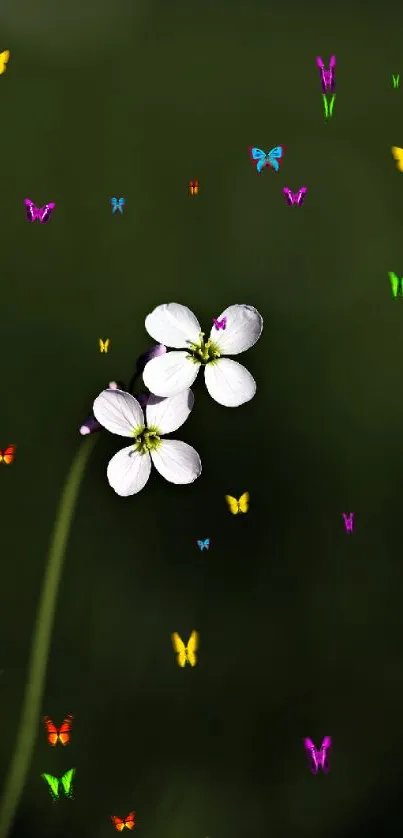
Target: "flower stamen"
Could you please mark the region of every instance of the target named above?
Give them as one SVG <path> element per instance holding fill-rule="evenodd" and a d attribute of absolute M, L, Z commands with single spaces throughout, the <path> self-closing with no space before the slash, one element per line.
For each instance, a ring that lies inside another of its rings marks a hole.
<path fill-rule="evenodd" d="M 211 339 L 211 338 L 205 341 L 204 336 L 205 333 L 201 332 L 199 336 L 199 342 L 190 344 L 187 357 L 194 363 L 204 365 L 215 362 L 220 357 L 221 353 L 217 345 Z"/>

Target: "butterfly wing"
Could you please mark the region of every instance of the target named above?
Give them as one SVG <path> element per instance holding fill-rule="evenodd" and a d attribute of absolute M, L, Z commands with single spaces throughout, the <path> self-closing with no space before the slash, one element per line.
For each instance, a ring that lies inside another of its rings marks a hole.
<path fill-rule="evenodd" d="M 116 830 L 122 832 L 125 826 L 124 820 L 116 816 L 111 816 L 111 819 L 114 824 Z"/>
<path fill-rule="evenodd" d="M 49 222 L 51 215 L 55 207 L 55 203 L 52 202 L 45 205 L 38 210 L 38 215 L 40 223 L 44 224 Z"/>
<path fill-rule="evenodd" d="M 63 775 L 60 779 L 64 792 L 67 797 L 72 797 L 73 790 L 72 786 L 76 768 L 71 768 L 63 774 Z"/>
<path fill-rule="evenodd" d="M 210 544 L 210 539 L 208 538 L 207 539 L 206 538 L 204 542 L 204 546 L 208 551 Z"/>
<path fill-rule="evenodd" d="M 123 196 L 119 201 L 119 206 L 122 212 L 125 206 L 125 199 Z"/>
<path fill-rule="evenodd" d="M 10 51 L 6 50 L 1 53 L 0 54 L 0 75 L 4 73 L 6 69 L 10 56 Z"/>
<path fill-rule="evenodd" d="M 229 509 L 230 512 L 234 515 L 238 514 L 239 510 L 239 503 L 237 499 L 232 496 L 228 495 L 224 495 L 227 502 Z"/>
<path fill-rule="evenodd" d="M 261 149 L 257 147 L 249 147 L 249 153 L 252 161 L 256 162 L 256 170 L 259 174 L 265 166 L 268 165 L 268 161 L 266 153 Z"/>
<path fill-rule="evenodd" d="M 41 776 L 48 785 L 50 793 L 54 800 L 58 799 L 59 795 L 59 782 L 58 778 L 54 777 L 54 776 L 47 773 L 42 773 Z"/>
<path fill-rule="evenodd" d="M 72 713 L 68 715 L 63 722 L 60 728 L 59 733 L 59 740 L 63 746 L 67 745 L 70 741 L 70 734 L 73 717 Z"/>
<path fill-rule="evenodd" d="M 199 636 L 197 631 L 193 630 L 187 644 L 186 651 L 186 657 L 192 667 L 196 666 L 197 660 L 196 652 L 199 644 Z"/>
<path fill-rule="evenodd" d="M 110 338 L 106 339 L 104 346 L 105 350 L 105 352 L 108 352 L 110 345 Z"/>
<path fill-rule="evenodd" d="M 399 279 L 395 273 L 390 271 L 388 275 L 391 285 L 393 297 L 396 298 L 398 293 L 399 285 Z"/>
<path fill-rule="evenodd" d="M 99 339 L 99 345 L 100 351 L 101 353 L 106 351 L 105 347 L 105 343 L 100 337 Z"/>
<path fill-rule="evenodd" d="M 130 812 L 124 820 L 124 826 L 129 829 L 133 829 L 135 826 L 135 812 L 133 811 L 134 812 Z"/>
<path fill-rule="evenodd" d="M 329 763 L 328 756 L 331 746 L 332 742 L 331 737 L 327 736 L 323 739 L 319 754 L 320 756 L 320 764 L 324 773 L 328 773 L 329 769 Z"/>
<path fill-rule="evenodd" d="M 186 663 L 186 658 L 187 658 L 185 645 L 177 632 L 176 632 L 171 635 L 174 650 L 177 655 L 177 662 L 180 667 L 184 667 Z"/>
<path fill-rule="evenodd" d="M 397 147 L 392 147 L 392 153 L 396 162 L 398 170 L 403 173 L 403 148 Z"/>
<path fill-rule="evenodd" d="M 304 202 L 307 191 L 306 187 L 302 187 L 298 192 L 296 196 L 296 202 L 298 206 L 301 206 Z"/>
<path fill-rule="evenodd" d="M 14 455 L 16 447 L 15 445 L 10 445 L 12 446 L 9 446 L 3 451 L 0 450 L 0 462 L 5 462 L 3 463 L 7 465 L 10 464 L 14 461 Z"/>
<path fill-rule="evenodd" d="M 58 730 L 54 723 L 49 717 L 45 716 L 43 720 L 46 728 L 48 741 L 51 746 L 56 746 L 58 739 Z"/>
<path fill-rule="evenodd" d="M 278 161 L 282 159 L 284 151 L 283 146 L 277 146 L 272 149 L 268 152 L 267 159 L 268 164 L 277 172 L 279 171 L 279 163 Z"/>
<path fill-rule="evenodd" d="M 319 764 L 318 757 L 318 753 L 316 748 L 312 741 L 308 738 L 304 738 L 304 744 L 309 760 L 311 773 L 316 774 L 318 773 Z"/>
<path fill-rule="evenodd" d="M 37 209 L 34 203 L 29 199 L 24 199 L 24 203 L 26 214 L 26 215 L 28 222 L 32 223 L 36 220 L 37 216 Z"/>
<path fill-rule="evenodd" d="M 238 502 L 239 506 L 239 511 L 243 513 L 244 513 L 248 512 L 249 508 L 249 503 L 250 497 L 249 492 L 246 492 L 241 495 Z"/>
<path fill-rule="evenodd" d="M 202 551 L 204 548 L 204 542 L 201 540 L 197 540 L 197 544 L 200 550 Z"/>

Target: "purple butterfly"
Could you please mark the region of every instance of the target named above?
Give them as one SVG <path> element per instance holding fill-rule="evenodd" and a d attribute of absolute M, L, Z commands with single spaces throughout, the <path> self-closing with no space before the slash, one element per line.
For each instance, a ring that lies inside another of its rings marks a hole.
<path fill-rule="evenodd" d="M 328 754 L 332 744 L 331 736 L 325 736 L 318 751 L 310 738 L 304 738 L 304 745 L 309 757 L 311 767 L 311 771 L 313 774 L 317 774 L 320 766 L 325 774 L 329 771 Z"/>
<path fill-rule="evenodd" d="M 302 186 L 297 193 L 293 193 L 289 188 L 283 188 L 283 193 L 286 199 L 289 206 L 295 205 L 301 206 L 305 200 L 305 196 L 307 192 L 307 188 Z"/>
<path fill-rule="evenodd" d="M 347 532 L 353 532 L 354 520 L 354 513 L 350 511 L 349 515 L 343 512 L 342 515 L 344 520 L 345 528 Z"/>
<path fill-rule="evenodd" d="M 227 318 L 224 316 L 221 320 L 213 318 L 213 322 L 215 327 L 217 331 L 221 329 L 225 330 L 227 322 Z"/>
<path fill-rule="evenodd" d="M 332 55 L 329 62 L 329 67 L 327 70 L 321 57 L 317 55 L 316 59 L 316 63 L 320 71 L 322 90 L 324 94 L 330 93 L 334 93 L 335 89 L 335 75 L 336 57 Z"/>
<path fill-rule="evenodd" d="M 55 203 L 49 203 L 40 208 L 36 207 L 36 205 L 29 199 L 25 199 L 24 202 L 25 207 L 26 215 L 28 222 L 32 223 L 38 219 L 41 224 L 47 223 L 50 219 L 52 213 L 56 205 Z"/>

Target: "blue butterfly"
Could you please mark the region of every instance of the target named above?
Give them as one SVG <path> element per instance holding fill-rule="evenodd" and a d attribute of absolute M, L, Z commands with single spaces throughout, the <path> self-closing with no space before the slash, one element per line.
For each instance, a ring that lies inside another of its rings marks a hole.
<path fill-rule="evenodd" d="M 208 538 L 203 541 L 204 540 L 197 540 L 197 544 L 201 551 L 202 551 L 205 549 L 207 549 L 208 551 L 210 544 L 210 539 Z"/>
<path fill-rule="evenodd" d="M 252 161 L 258 161 L 255 168 L 259 174 L 266 166 L 271 166 L 277 173 L 279 170 L 279 165 L 278 160 L 282 159 L 284 152 L 284 146 L 278 146 L 271 149 L 267 154 L 262 150 L 256 147 L 250 147 L 249 150 Z"/>
<path fill-rule="evenodd" d="M 125 204 L 125 199 L 124 197 L 118 198 L 114 197 L 110 199 L 110 201 L 112 208 L 112 213 L 115 214 L 118 210 L 122 215 Z"/>

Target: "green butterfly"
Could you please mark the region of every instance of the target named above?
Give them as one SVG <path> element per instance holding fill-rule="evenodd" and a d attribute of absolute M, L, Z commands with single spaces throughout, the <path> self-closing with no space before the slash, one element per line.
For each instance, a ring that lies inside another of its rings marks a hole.
<path fill-rule="evenodd" d="M 399 278 L 394 272 L 389 272 L 389 279 L 391 283 L 393 298 L 397 298 L 398 296 L 403 297 L 403 277 Z"/>
<path fill-rule="evenodd" d="M 66 795 L 64 796 L 71 798 L 73 789 L 72 788 L 73 780 L 76 770 L 75 768 L 71 768 L 63 774 L 63 775 L 60 779 L 48 773 L 42 773 L 41 776 L 48 784 L 50 793 L 54 800 L 58 800 L 61 787 Z"/>
<path fill-rule="evenodd" d="M 400 74 L 396 75 L 396 76 L 392 74 L 393 85 L 394 89 L 397 89 L 399 87 L 400 79 Z"/>
<path fill-rule="evenodd" d="M 334 93 L 328 102 L 328 98 L 326 94 L 322 94 L 324 109 L 325 114 L 325 118 L 327 119 L 333 115 L 333 110 L 336 96 Z"/>

